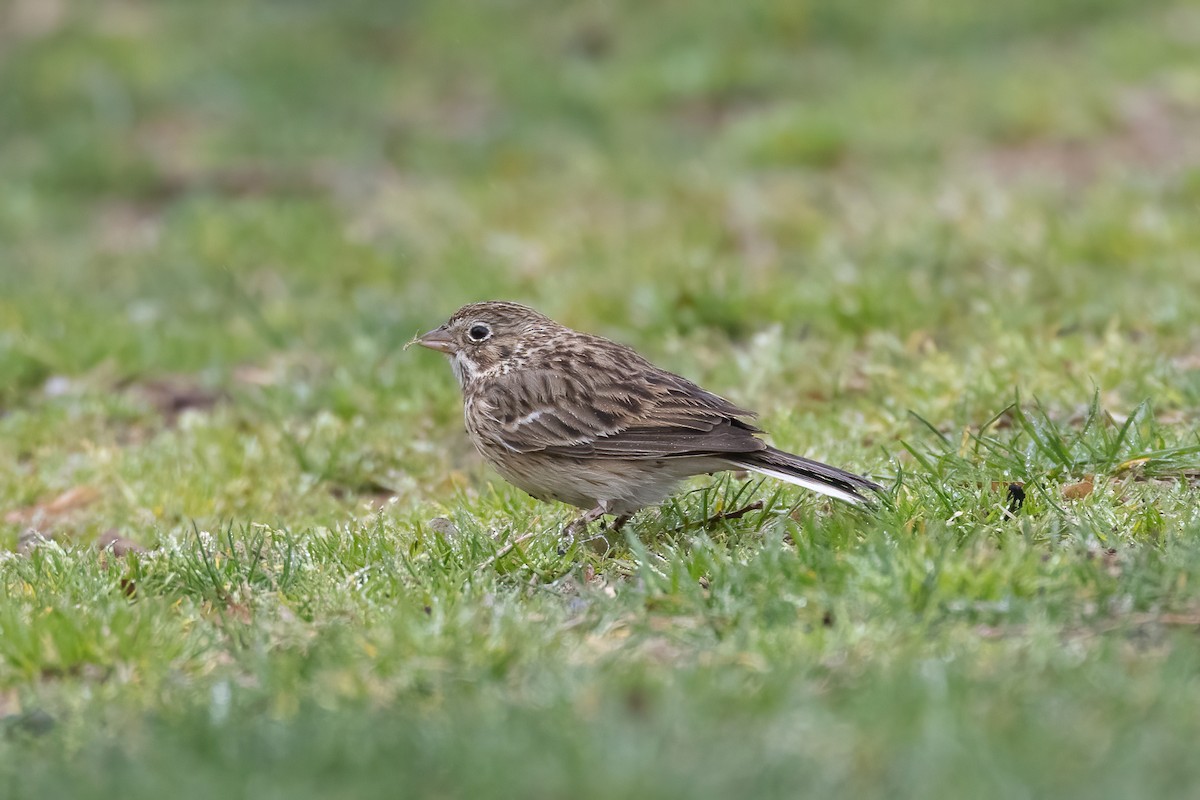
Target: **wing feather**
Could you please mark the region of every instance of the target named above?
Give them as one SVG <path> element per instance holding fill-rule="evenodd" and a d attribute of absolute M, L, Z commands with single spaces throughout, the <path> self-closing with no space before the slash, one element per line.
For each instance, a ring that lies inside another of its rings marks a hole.
<path fill-rule="evenodd" d="M 494 378 L 477 394 L 475 412 L 490 417 L 492 424 L 477 433 L 489 436 L 510 452 L 542 452 L 582 458 L 655 458 L 722 453 L 747 453 L 763 449 L 766 445 L 752 435 L 759 430 L 745 420 L 753 414 L 675 374 L 654 369 L 635 369 L 625 374 L 589 384 L 569 373 L 549 370 L 525 370 Z"/>

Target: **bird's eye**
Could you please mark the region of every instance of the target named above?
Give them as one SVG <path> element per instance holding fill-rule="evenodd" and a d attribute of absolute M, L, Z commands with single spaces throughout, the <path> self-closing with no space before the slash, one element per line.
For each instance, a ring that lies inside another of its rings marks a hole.
<path fill-rule="evenodd" d="M 491 335 L 492 331 L 487 325 L 481 324 L 476 324 L 471 326 L 467 333 L 470 340 L 477 343 L 488 339 Z"/>

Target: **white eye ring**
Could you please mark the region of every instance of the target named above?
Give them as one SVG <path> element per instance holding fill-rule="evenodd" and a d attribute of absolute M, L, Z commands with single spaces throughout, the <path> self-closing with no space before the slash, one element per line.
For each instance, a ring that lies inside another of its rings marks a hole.
<path fill-rule="evenodd" d="M 486 325 L 482 323 L 475 323 L 467 330 L 467 336 L 472 342 L 479 343 L 488 339 L 492 334 L 491 329 Z"/>

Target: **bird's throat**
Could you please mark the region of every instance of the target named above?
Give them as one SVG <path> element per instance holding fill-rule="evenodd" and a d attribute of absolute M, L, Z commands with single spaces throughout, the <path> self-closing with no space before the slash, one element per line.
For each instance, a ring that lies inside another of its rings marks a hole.
<path fill-rule="evenodd" d="M 465 387 L 468 381 L 474 378 L 478 372 L 477 365 L 468 358 L 464 352 L 460 350 L 451 357 L 451 363 L 454 374 L 459 383 L 461 388 Z"/>

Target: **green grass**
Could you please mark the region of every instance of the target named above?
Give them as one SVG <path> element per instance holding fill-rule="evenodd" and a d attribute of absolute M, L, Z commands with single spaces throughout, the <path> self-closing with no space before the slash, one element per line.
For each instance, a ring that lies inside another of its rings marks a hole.
<path fill-rule="evenodd" d="M 1194 797 L 1200 789 L 1193 744 L 1200 735 L 1200 225 L 1200 11 L 1185 1 L 742 3 L 41 2 L 13 0 L 0 11 L 0 541 L 0 796 L 8 797 L 984 797 Z M 400 347 L 469 300 L 522 299 L 573 326 L 606 334 L 754 409 L 778 445 L 873 475 L 892 495 L 878 513 L 857 512 L 769 482 L 706 478 L 638 518 L 607 552 L 556 549 L 572 510 L 528 499 L 482 466 L 463 434 L 457 387 L 440 357 Z M 110 530 L 147 548 L 123 557 L 96 552 Z M 762 509 L 705 529 L 702 519 L 753 499 Z"/>

